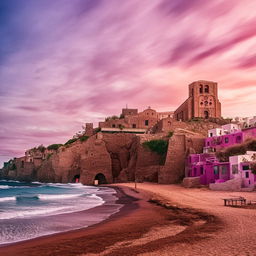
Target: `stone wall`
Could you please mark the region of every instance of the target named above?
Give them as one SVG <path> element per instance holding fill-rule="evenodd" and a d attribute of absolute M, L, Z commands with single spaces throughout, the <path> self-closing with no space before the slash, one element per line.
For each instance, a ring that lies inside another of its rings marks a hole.
<path fill-rule="evenodd" d="M 193 136 L 186 134 L 174 134 L 169 140 L 169 144 L 166 159 L 164 166 L 160 168 L 158 178 L 158 182 L 163 184 L 170 183 L 175 183 L 179 182 L 184 178 L 185 172 L 185 161 L 188 154 L 192 153 L 197 153 L 202 152 L 203 147 L 204 143 L 204 136 Z"/>
<path fill-rule="evenodd" d="M 174 133 L 173 137 L 168 138 L 167 131 L 154 134 L 140 134 L 140 135 L 121 133 L 110 134 L 106 133 L 98 133 L 92 136 L 86 141 L 82 141 L 78 140 L 72 144 L 60 147 L 57 151 L 52 153 L 49 158 L 42 161 L 40 165 L 36 166 L 35 163 L 24 163 L 30 165 L 24 170 L 18 165 L 17 170 L 4 170 L 5 176 L 21 180 L 30 177 L 34 180 L 38 180 L 44 182 L 73 182 L 75 175 L 80 175 L 80 181 L 84 184 L 92 184 L 97 174 L 102 173 L 105 177 L 108 183 L 134 181 L 137 179 L 140 181 L 149 181 L 163 183 L 173 183 L 181 181 L 184 175 L 184 169 L 185 157 L 190 153 L 201 153 L 203 144 L 203 135 L 199 135 L 201 131 L 205 132 L 204 128 L 214 125 L 205 123 L 188 123 L 178 122 L 172 119 L 172 129 Z M 159 139 L 169 140 L 169 144 L 166 158 L 143 147 L 142 142 Z M 191 131 L 194 128 L 197 132 Z"/>

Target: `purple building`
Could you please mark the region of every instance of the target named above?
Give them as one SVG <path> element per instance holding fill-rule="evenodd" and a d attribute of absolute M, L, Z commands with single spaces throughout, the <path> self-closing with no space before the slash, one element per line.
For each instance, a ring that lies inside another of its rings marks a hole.
<path fill-rule="evenodd" d="M 248 129 L 239 130 L 237 125 L 231 124 L 223 126 L 220 128 L 213 129 L 208 132 L 209 137 L 205 139 L 205 144 L 204 153 L 200 154 L 190 154 L 187 160 L 185 177 L 200 177 L 200 183 L 203 185 L 207 185 L 211 183 L 223 183 L 226 181 L 234 178 L 234 174 L 232 170 L 233 167 L 232 162 L 238 157 L 231 157 L 229 162 L 220 162 L 216 157 L 214 152 L 227 147 L 242 143 L 247 139 L 256 137 L 256 127 L 246 128 Z M 238 169 L 241 177 L 245 179 L 244 186 L 248 186 L 254 184 L 254 180 L 256 183 L 256 177 L 250 171 L 249 174 L 241 172 L 242 167 L 245 164 L 241 164 Z"/>
<path fill-rule="evenodd" d="M 200 183 L 203 185 L 207 185 L 211 183 L 219 182 L 223 182 L 227 181 L 230 177 L 230 167 L 229 162 L 219 162 L 217 158 L 216 158 L 214 154 L 208 154 L 205 153 L 201 154 L 192 154 L 188 157 L 187 162 L 186 178 L 187 177 L 200 177 Z"/>
<path fill-rule="evenodd" d="M 250 127 L 252 128 L 248 128 L 241 130 L 235 130 L 234 132 L 225 134 L 220 136 L 214 136 L 206 138 L 205 143 L 205 147 L 204 152 L 215 152 L 224 148 L 232 146 L 236 144 L 238 144 L 243 143 L 246 139 L 254 137 L 256 137 L 256 127 Z M 212 131 L 210 134 L 214 134 Z"/>

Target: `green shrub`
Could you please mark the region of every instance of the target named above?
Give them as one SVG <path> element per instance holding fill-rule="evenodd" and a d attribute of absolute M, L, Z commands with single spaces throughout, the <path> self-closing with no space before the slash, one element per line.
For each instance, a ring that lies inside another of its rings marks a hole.
<path fill-rule="evenodd" d="M 59 147 L 63 146 L 63 144 L 52 144 L 48 146 L 47 149 L 50 150 L 58 150 Z"/>
<path fill-rule="evenodd" d="M 106 120 L 104 121 L 115 120 L 119 119 L 119 117 L 115 115 L 111 116 L 108 117 L 104 119 Z"/>
<path fill-rule="evenodd" d="M 168 147 L 168 141 L 160 139 L 159 140 L 155 140 L 147 141 L 142 144 L 144 148 L 146 148 L 153 152 L 154 152 L 160 155 L 165 155 L 167 153 Z"/>
<path fill-rule="evenodd" d="M 173 136 L 174 132 L 173 131 L 169 131 L 167 137 L 170 138 Z"/>
<path fill-rule="evenodd" d="M 38 150 L 43 153 L 46 149 L 47 148 L 42 145 L 40 145 L 37 147 L 37 151 Z"/>
<path fill-rule="evenodd" d="M 94 133 L 97 133 L 101 131 L 101 128 L 99 127 L 94 129 Z"/>
<path fill-rule="evenodd" d="M 82 142 L 86 141 L 89 137 L 89 136 L 84 135 L 78 139 Z"/>
<path fill-rule="evenodd" d="M 14 164 L 11 166 L 11 170 L 16 170 L 17 169 L 16 164 Z"/>
<path fill-rule="evenodd" d="M 47 156 L 47 160 L 51 159 L 50 158 L 53 154 L 54 153 L 49 153 Z"/>
<path fill-rule="evenodd" d="M 78 140 L 78 138 L 74 138 L 69 140 L 63 145 L 69 145 L 73 143 Z"/>
<path fill-rule="evenodd" d="M 219 160 L 223 162 L 225 162 L 229 161 L 229 157 L 232 156 L 238 155 L 242 155 L 246 154 L 246 151 L 256 151 L 256 140 L 249 140 L 245 142 L 245 143 L 232 146 L 225 149 L 217 152 L 216 155 Z"/>
<path fill-rule="evenodd" d="M 202 117 L 194 117 L 189 121 L 196 122 L 200 122 L 204 120 Z"/>

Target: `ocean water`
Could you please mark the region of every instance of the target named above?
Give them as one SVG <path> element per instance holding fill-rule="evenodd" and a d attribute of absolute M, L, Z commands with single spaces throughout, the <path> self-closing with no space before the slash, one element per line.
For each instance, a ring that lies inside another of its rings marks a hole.
<path fill-rule="evenodd" d="M 121 205 L 115 203 L 116 199 L 115 190 L 111 188 L 104 187 L 84 186 L 80 184 L 74 184 L 43 183 L 35 182 L 30 183 L 22 182 L 0 180 L 0 245 L 17 242 L 55 233 L 63 232 L 83 228 L 95 224 L 107 218 L 121 208 Z"/>

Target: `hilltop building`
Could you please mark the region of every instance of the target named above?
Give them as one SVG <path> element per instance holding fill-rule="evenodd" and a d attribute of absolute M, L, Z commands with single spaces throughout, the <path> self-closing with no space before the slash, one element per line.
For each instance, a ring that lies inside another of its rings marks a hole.
<path fill-rule="evenodd" d="M 152 128 L 161 120 L 165 118 L 171 118 L 173 117 L 173 113 L 172 111 L 166 112 L 158 112 L 155 110 L 149 107 L 143 111 L 138 113 L 138 109 L 127 109 L 129 108 L 122 109 L 122 114 L 121 112 L 120 117 L 115 116 L 106 118 L 107 119 L 103 122 L 99 122 L 99 128 L 100 128 L 102 132 L 116 132 L 120 131 L 125 132 L 144 133 L 152 131 Z"/>
<path fill-rule="evenodd" d="M 200 80 L 194 82 L 189 85 L 189 97 L 184 103 L 180 105 L 174 113 L 175 120 L 187 121 L 196 118 L 208 119 L 211 118 L 221 118 L 221 104 L 218 98 L 218 86 L 216 82 Z"/>

